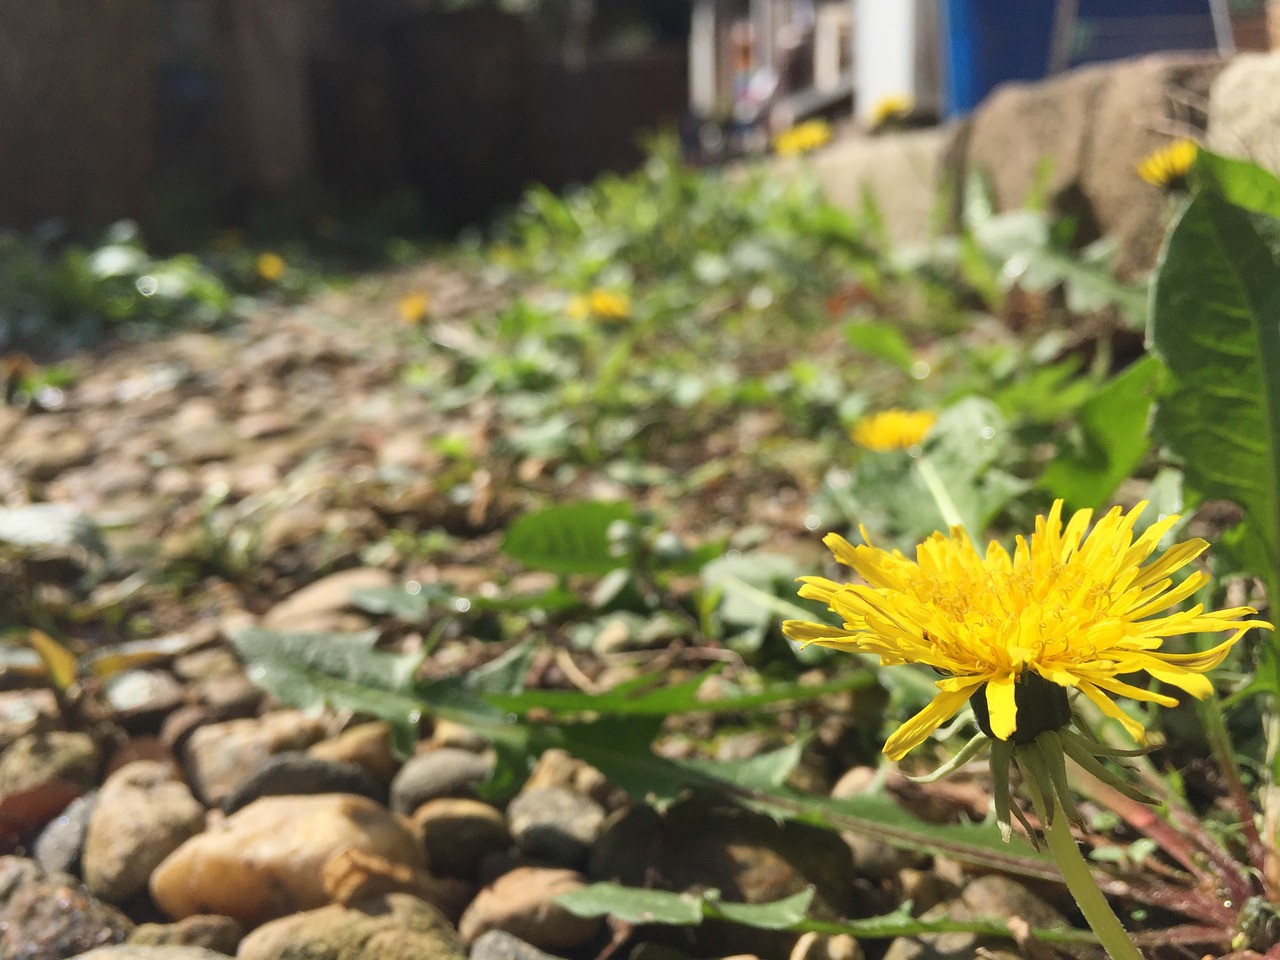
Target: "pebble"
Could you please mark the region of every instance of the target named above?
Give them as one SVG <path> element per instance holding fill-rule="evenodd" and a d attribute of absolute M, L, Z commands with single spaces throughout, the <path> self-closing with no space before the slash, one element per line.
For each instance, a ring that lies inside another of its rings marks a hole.
<path fill-rule="evenodd" d="M 109 776 L 100 790 L 89 821 L 82 861 L 85 883 L 90 892 L 106 901 L 119 904 L 145 890 L 152 871 L 186 840 L 200 832 L 205 822 L 205 809 L 192 795 L 186 784 L 177 779 L 171 765 L 149 761 L 137 761 L 124 766 Z"/>
<path fill-rule="evenodd" d="M 330 905 L 270 922 L 253 931 L 240 944 L 237 960 L 403 960 L 410 958 L 429 960 L 462 960 L 466 956 L 462 942 L 447 919 L 430 905 L 408 894 L 390 894 L 352 906 Z"/>
<path fill-rule="evenodd" d="M 352 763 L 328 760 L 307 753 L 290 751 L 269 757 L 228 795 L 221 805 L 225 812 L 232 813 L 265 796 L 329 794 L 351 794 L 366 797 L 381 804 L 387 801 L 387 788 L 374 782 L 362 768 Z"/>
<path fill-rule="evenodd" d="M 135 731 L 149 727 L 157 730 L 160 720 L 184 703 L 185 689 L 169 672 L 158 670 L 127 670 L 113 676 L 106 682 L 105 689 L 107 701 L 115 712 L 116 718 L 126 730 Z"/>
<path fill-rule="evenodd" d="M 0 797 L 39 787 L 52 781 L 59 780 L 87 788 L 94 787 L 101 759 L 97 746 L 86 733 L 53 731 L 45 733 L 33 733 L 20 737 L 0 755 Z"/>
<path fill-rule="evenodd" d="M 610 812 L 627 804 L 626 794 L 607 780 L 603 773 L 559 748 L 551 748 L 543 752 L 521 790 L 525 792 L 544 787 L 560 787 L 590 798 Z"/>
<path fill-rule="evenodd" d="M 434 873 L 474 880 L 479 876 L 480 863 L 487 854 L 505 850 L 510 847 L 512 839 L 502 812 L 487 803 L 467 798 L 441 798 L 424 803 L 413 813 L 413 824 L 423 840 L 428 862 Z"/>
<path fill-rule="evenodd" d="M 391 726 L 384 721 L 373 721 L 355 726 L 330 739 L 322 741 L 310 747 L 308 752 L 313 756 L 326 760 L 356 764 L 375 782 L 384 786 L 388 786 L 401 766 L 391 746 Z"/>
<path fill-rule="evenodd" d="M 796 942 L 789 956 L 789 960 L 864 960 L 865 956 L 861 946 L 857 940 L 848 934 L 824 935 L 811 931 L 802 935 Z"/>
<path fill-rule="evenodd" d="M 472 945 L 469 955 L 469 960 L 560 960 L 503 930 L 491 930 L 478 937 Z"/>
<path fill-rule="evenodd" d="M 262 626 L 267 629 L 295 630 L 315 629 L 314 625 L 320 618 L 352 608 L 352 592 L 361 589 L 387 588 L 396 585 L 391 572 L 378 568 L 367 567 L 347 570 L 329 575 L 306 586 L 275 606 L 263 617 Z"/>
<path fill-rule="evenodd" d="M 71 802 L 60 815 L 49 822 L 37 837 L 33 850 L 35 859 L 43 869 L 51 873 L 58 872 L 66 873 L 77 877 L 81 875 L 81 860 L 89 821 L 98 795 L 94 792 L 79 797 Z"/>
<path fill-rule="evenodd" d="M 147 923 L 137 926 L 127 940 L 129 944 L 140 946 L 175 947 L 201 947 L 221 954 L 234 955 L 246 932 L 244 925 L 232 918 L 218 915 L 194 915 L 170 924 Z"/>
<path fill-rule="evenodd" d="M 0 865 L 0 957 L 28 960 L 61 960 L 97 947 L 122 942 L 135 925 L 116 908 L 86 893 L 73 878 L 63 874 L 45 874 L 34 861 L 16 857 L 1 857 Z"/>
<path fill-rule="evenodd" d="M 148 945 L 127 943 L 118 945 L 95 948 L 70 959 L 73 960 L 228 960 L 230 955 L 199 946 L 171 945 Z"/>
<path fill-rule="evenodd" d="M 194 790 L 208 805 L 219 805 L 270 756 L 281 752 L 305 749 L 324 737 L 326 730 L 324 721 L 299 711 L 285 710 L 255 718 L 235 720 L 201 726 L 194 730 L 186 740 L 183 754 Z"/>
<path fill-rule="evenodd" d="M 46 733 L 55 729 L 59 721 L 59 708 L 52 690 L 46 689 L 0 691 L 0 751 L 6 749 L 22 736 L 35 733 Z M 0 666 L 0 677 L 4 676 L 5 670 Z"/>
<path fill-rule="evenodd" d="M 506 813 L 511 833 L 516 844 L 525 854 L 562 866 L 578 867 L 585 862 L 604 822 L 605 812 L 598 803 L 558 786 L 522 791 L 510 804 Z"/>
<path fill-rule="evenodd" d="M 442 797 L 459 796 L 474 796 L 476 785 L 487 780 L 493 772 L 494 764 L 491 758 L 460 749 L 443 748 L 412 756 L 402 767 L 391 783 L 391 806 L 396 812 L 410 814 L 425 802 Z"/>
<path fill-rule="evenodd" d="M 574 950 L 583 946 L 598 936 L 605 926 L 601 917 L 586 918 L 576 916 L 554 902 L 556 896 L 584 887 L 582 876 L 574 870 L 556 868 L 516 867 L 482 890 L 464 913 L 459 924 L 459 931 L 466 942 L 473 943 L 483 934 L 491 930 L 503 930 L 541 949 L 553 952 Z"/>
<path fill-rule="evenodd" d="M 233 917 L 251 927 L 275 918 L 325 905 L 331 898 L 323 880 L 326 863 L 351 849 L 414 869 L 425 869 L 425 858 L 417 839 L 384 807 L 366 798 L 339 794 L 309 796 L 267 797 L 256 801 L 187 841 L 160 864 L 151 876 L 151 896 L 166 914 L 176 919 L 201 913 L 213 913 Z"/>

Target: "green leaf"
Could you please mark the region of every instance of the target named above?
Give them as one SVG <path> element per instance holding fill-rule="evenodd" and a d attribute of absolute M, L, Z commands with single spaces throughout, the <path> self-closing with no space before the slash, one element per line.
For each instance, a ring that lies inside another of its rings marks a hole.
<path fill-rule="evenodd" d="M 725 920 L 760 929 L 775 930 L 785 930 L 792 929 L 805 920 L 808 909 L 815 895 L 812 887 L 780 900 L 761 904 L 735 903 L 726 902 L 717 898 L 705 897 L 703 906 L 704 914 L 710 918 Z"/>
<path fill-rule="evenodd" d="M 1241 554 L 1267 557 L 1254 571 L 1275 588 L 1280 528 L 1280 220 L 1236 206 L 1215 193 L 1206 190 L 1191 199 L 1173 225 L 1160 260 L 1152 298 L 1151 343 L 1172 374 L 1170 386 L 1157 406 L 1154 433 L 1184 463 L 1187 485 L 1198 497 L 1229 499 L 1244 508 L 1248 534 L 1259 546 L 1240 550 Z"/>
<path fill-rule="evenodd" d="M 486 700 L 500 709 L 521 714 L 533 709 L 549 711 L 559 719 L 587 712 L 615 716 L 664 716 L 677 713 L 708 712 L 740 712 L 760 709 L 783 703 L 806 701 L 830 694 L 871 687 L 877 678 L 871 671 L 857 671 L 821 684 L 774 684 L 759 692 L 736 695 L 716 700 L 699 699 L 698 692 L 705 680 L 717 671 L 713 670 L 688 680 L 663 686 L 659 674 L 646 675 L 618 686 L 603 694 L 590 694 L 572 691 L 533 690 L 513 695 L 489 695 Z"/>
<path fill-rule="evenodd" d="M 585 917 L 609 916 L 630 924 L 658 923 L 676 926 L 697 926 L 703 919 L 703 896 L 693 893 L 682 893 L 626 887 L 612 883 L 597 883 L 556 896 L 555 902 L 576 916 Z"/>
<path fill-rule="evenodd" d="M 1204 188 L 1216 192 L 1229 202 L 1242 208 L 1280 218 L 1280 181 L 1274 174 L 1251 161 L 1219 155 L 1205 150 L 1199 150 L 1193 170 L 1194 180 Z"/>
<path fill-rule="evenodd" d="M 502 552 L 528 566 L 560 574 L 605 574 L 616 568 L 633 565 L 634 549 L 615 536 L 616 524 L 634 524 L 636 516 L 628 503 L 589 501 L 556 505 L 523 516 L 512 523 L 501 545 Z"/>
<path fill-rule="evenodd" d="M 1160 364 L 1154 358 L 1148 357 L 1133 364 L 1096 392 L 1093 397 L 1081 406 L 1077 414 L 1077 427 L 1042 475 L 1040 483 L 1056 497 L 1062 497 L 1071 509 L 1096 508 L 1105 504 L 1120 483 L 1133 473 L 1148 449 L 1146 434 L 1155 385 L 1161 372 Z"/>
<path fill-rule="evenodd" d="M 898 328 L 889 324 L 870 322 L 855 322 L 845 326 L 845 337 L 849 344 L 859 351 L 892 364 L 905 372 L 909 372 L 914 362 L 914 352 L 909 342 Z"/>
<path fill-rule="evenodd" d="M 423 621 L 431 605 L 445 601 L 452 597 L 452 591 L 440 584 L 421 584 L 414 583 L 399 586 L 357 589 L 352 591 L 350 602 L 359 609 L 375 615 L 388 615 L 407 623 L 419 623 Z"/>

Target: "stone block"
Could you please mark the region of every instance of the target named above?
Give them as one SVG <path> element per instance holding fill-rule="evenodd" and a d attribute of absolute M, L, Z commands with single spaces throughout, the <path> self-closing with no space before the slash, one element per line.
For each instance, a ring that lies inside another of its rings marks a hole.
<path fill-rule="evenodd" d="M 1244 54 L 1236 57 L 1226 66 L 1213 84 L 1209 95 L 1208 144 L 1214 151 L 1251 160 L 1280 175 L 1280 85 L 1280 53 Z"/>
<path fill-rule="evenodd" d="M 881 213 L 890 241 L 903 244 L 919 243 L 952 229 L 955 222 L 953 196 L 968 125 L 962 123 L 931 129 L 909 131 L 881 136 L 840 140 L 806 160 L 833 203 L 849 211 L 859 210 L 868 195 Z"/>

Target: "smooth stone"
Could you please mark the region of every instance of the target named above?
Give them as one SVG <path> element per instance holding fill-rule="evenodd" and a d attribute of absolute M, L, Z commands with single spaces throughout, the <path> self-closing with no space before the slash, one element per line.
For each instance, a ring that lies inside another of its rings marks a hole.
<path fill-rule="evenodd" d="M 128 943 L 97 948 L 78 955 L 70 960 L 229 960 L 230 955 L 199 946 L 169 945 L 147 945 Z"/>
<path fill-rule="evenodd" d="M 508 849 L 513 842 L 503 813 L 489 804 L 467 798 L 440 798 L 423 804 L 413 814 L 413 824 L 423 840 L 428 862 L 435 873 L 469 879 L 478 878 L 480 863 L 487 854 Z"/>
<path fill-rule="evenodd" d="M 402 767 L 391 783 L 391 806 L 396 812 L 409 814 L 428 801 L 443 797 L 474 796 L 476 786 L 491 777 L 494 766 L 492 759 L 472 752 L 450 748 L 443 748 L 412 756 Z"/>
<path fill-rule="evenodd" d="M 436 909 L 416 897 L 405 894 L 391 894 L 347 907 L 335 904 L 275 920 L 256 929 L 242 940 L 236 960 L 418 960 L 463 960 L 466 954 L 462 943 L 449 921 Z"/>
<path fill-rule="evenodd" d="M 106 683 L 105 690 L 107 700 L 124 726 L 131 730 L 150 722 L 157 721 L 183 704 L 186 690 L 169 672 L 158 670 L 128 670 L 111 677 Z"/>
<path fill-rule="evenodd" d="M 222 808 L 226 813 L 232 813 L 265 796 L 329 794 L 350 794 L 363 796 L 385 805 L 387 789 L 374 782 L 362 768 L 354 764 L 327 760 L 303 752 L 285 752 L 268 758 L 223 801 Z"/>
<path fill-rule="evenodd" d="M 512 837 L 519 848 L 528 855 L 559 865 L 577 867 L 584 863 L 600 833 L 605 817 L 605 811 L 594 801 L 562 788 L 550 787 L 521 792 L 508 806 L 507 817 Z"/>
<path fill-rule="evenodd" d="M 287 751 L 303 750 L 323 738 L 327 731 L 324 721 L 299 711 L 287 710 L 268 714 L 261 717 L 235 720 L 201 726 L 194 730 L 186 740 L 183 753 L 194 791 L 209 805 L 219 805 L 270 756 Z"/>
<path fill-rule="evenodd" d="M 330 860 L 353 849 L 412 869 L 425 870 L 425 857 L 416 838 L 386 808 L 364 797 L 331 793 L 327 795 L 268 797 L 256 801 L 187 841 L 160 864 L 151 876 L 151 896 L 165 913 L 175 919 L 208 912 L 233 917 L 251 927 L 288 914 L 323 906 L 331 900 L 324 882 L 324 868 Z"/>
<path fill-rule="evenodd" d="M 0 957 L 28 960 L 61 960 L 101 946 L 122 942 L 134 927 L 132 921 L 117 909 L 85 892 L 72 877 L 62 874 L 46 874 L 35 862 L 16 857 L 2 857 L 0 863 Z"/>
<path fill-rule="evenodd" d="M 491 930 L 503 930 L 541 949 L 553 952 L 570 951 L 583 946 L 598 936 L 605 926 L 601 917 L 584 918 L 576 916 L 554 902 L 557 896 L 584 887 L 582 876 L 574 870 L 556 868 L 516 867 L 482 890 L 464 913 L 459 924 L 459 932 L 466 942 L 473 943 L 483 934 Z"/>
<path fill-rule="evenodd" d="M 246 933 L 245 926 L 233 918 L 215 915 L 194 915 L 170 924 L 149 923 L 138 925 L 128 939 L 129 944 L 141 946 L 186 947 L 197 947 L 233 956 Z"/>
<path fill-rule="evenodd" d="M 483 934 L 472 944 L 468 960 L 560 960 L 551 954 L 545 952 L 503 930 L 494 929 Z"/>
<path fill-rule="evenodd" d="M 353 607 L 352 595 L 355 590 L 394 587 L 395 581 L 390 571 L 369 567 L 351 569 L 328 575 L 299 590 L 271 609 L 262 619 L 262 627 L 269 629 L 292 629 L 296 623 L 313 619 L 321 615 L 334 613 Z"/>
<path fill-rule="evenodd" d="M 97 746 L 86 733 L 53 731 L 46 733 L 33 733 L 19 738 L 0 755 L 0 797 L 32 789 L 56 780 L 88 788 L 95 784 L 101 758 Z"/>
<path fill-rule="evenodd" d="M 391 726 L 384 721 L 372 721 L 355 726 L 330 739 L 321 741 L 309 748 L 308 753 L 321 759 L 356 764 L 375 782 L 387 787 L 402 766 L 391 745 Z"/>
<path fill-rule="evenodd" d="M 206 809 L 194 798 L 186 784 L 177 779 L 172 765 L 150 761 L 137 761 L 121 767 L 104 781 L 89 821 L 82 861 L 85 883 L 91 893 L 109 902 L 120 904 L 144 890 L 153 870 L 185 841 L 204 829 Z"/>
<path fill-rule="evenodd" d="M 543 752 L 522 788 L 522 793 L 545 787 L 559 787 L 590 798 L 607 810 L 614 810 L 626 804 L 626 794 L 610 783 L 600 771 L 559 748 L 552 748 Z"/>
<path fill-rule="evenodd" d="M 848 934 L 825 935 L 810 931 L 802 935 L 796 942 L 789 956 L 789 960 L 864 960 L 865 955 L 859 942 Z"/>
<path fill-rule="evenodd" d="M 35 860 L 47 871 L 66 873 L 77 877 L 81 875 L 81 861 L 90 818 L 98 795 L 95 791 L 73 800 L 60 815 L 47 824 L 36 839 L 33 850 Z"/>

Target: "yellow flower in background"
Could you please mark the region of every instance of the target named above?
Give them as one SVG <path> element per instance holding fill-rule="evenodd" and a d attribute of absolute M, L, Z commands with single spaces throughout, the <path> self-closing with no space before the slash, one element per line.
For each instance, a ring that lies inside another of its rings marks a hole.
<path fill-rule="evenodd" d="M 402 322 L 407 325 L 417 325 L 422 323 L 430 309 L 430 299 L 428 294 L 424 292 L 412 292 L 402 297 L 397 304 L 398 313 Z"/>
<path fill-rule="evenodd" d="M 256 266 L 259 277 L 263 280 L 269 282 L 278 281 L 283 275 L 286 269 L 286 263 L 281 256 L 273 252 L 264 252 L 257 257 Z"/>
<path fill-rule="evenodd" d="M 850 432 L 851 439 L 860 446 L 873 451 L 907 450 L 922 443 L 937 420 L 937 413 L 932 411 L 916 411 L 894 408 L 862 418 L 854 426 Z"/>
<path fill-rule="evenodd" d="M 1154 151 L 1142 160 L 1136 167 L 1137 172 L 1144 181 L 1155 186 L 1167 189 L 1180 187 L 1185 181 L 1198 153 L 1198 146 L 1194 141 L 1182 139 Z"/>
<path fill-rule="evenodd" d="M 909 97 L 903 94 L 891 94 L 883 97 L 874 104 L 869 119 L 871 129 L 877 129 L 904 119 L 910 115 L 914 109 L 914 101 Z"/>
<path fill-rule="evenodd" d="M 580 295 L 572 297 L 567 309 L 571 318 L 581 320 L 590 317 L 608 320 L 626 319 L 631 313 L 631 303 L 627 295 L 600 288 L 597 288 L 585 296 Z"/>
<path fill-rule="evenodd" d="M 825 602 L 843 621 L 843 628 L 803 621 L 786 621 L 782 632 L 797 642 L 880 656 L 881 665 L 924 664 L 942 674 L 934 700 L 889 737 L 883 752 L 897 761 L 970 701 L 988 737 L 1019 743 L 1067 724 L 1071 716 L 1067 690 L 1076 689 L 1142 743 L 1146 731 L 1111 700 L 1114 695 L 1175 707 L 1177 700 L 1118 679 L 1141 672 L 1201 699 L 1213 692 L 1203 673 L 1217 666 L 1249 627 L 1273 628 L 1263 620 L 1243 619 L 1258 612 L 1245 606 L 1207 613 L 1200 603 L 1180 612 L 1169 612 L 1205 584 L 1209 575 L 1197 570 L 1175 585 L 1171 574 L 1195 560 L 1209 545 L 1199 538 L 1177 544 L 1144 565 L 1179 517 L 1168 515 L 1135 538 L 1134 525 L 1146 502 L 1125 513 L 1113 508 L 1086 534 L 1093 511 L 1077 511 L 1064 526 L 1060 499 L 1046 516 L 1038 517 L 1030 541 L 1019 535 L 1013 556 L 994 541 L 981 555 L 961 527 L 933 535 L 917 547 L 915 559 L 872 546 L 863 529 L 864 544 L 855 547 L 834 533 L 823 540 L 838 561 L 856 571 L 863 583 L 840 583 L 819 577 L 803 577 L 800 596 Z M 1161 653 L 1164 638 L 1184 634 L 1231 632 L 1227 639 L 1202 653 Z"/>
<path fill-rule="evenodd" d="M 776 135 L 773 142 L 775 152 L 781 156 L 793 156 L 810 152 L 830 142 L 833 132 L 830 124 L 822 120 L 806 121 Z"/>

